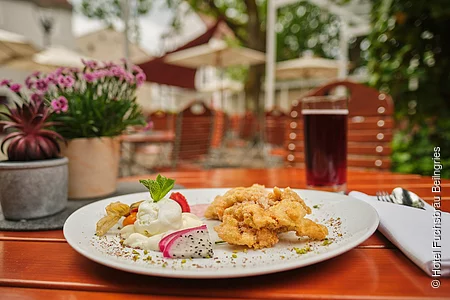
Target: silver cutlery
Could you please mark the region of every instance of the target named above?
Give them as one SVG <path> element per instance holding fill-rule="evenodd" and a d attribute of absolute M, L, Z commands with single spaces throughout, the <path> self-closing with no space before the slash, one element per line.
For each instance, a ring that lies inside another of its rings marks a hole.
<path fill-rule="evenodd" d="M 391 194 L 385 191 L 380 191 L 376 192 L 376 196 L 378 201 L 394 203 L 402 205 L 409 206 L 421 209 L 424 209 L 425 203 L 424 205 L 424 201 L 419 196 L 412 192 L 407 190 L 400 187 L 396 187 Z"/>

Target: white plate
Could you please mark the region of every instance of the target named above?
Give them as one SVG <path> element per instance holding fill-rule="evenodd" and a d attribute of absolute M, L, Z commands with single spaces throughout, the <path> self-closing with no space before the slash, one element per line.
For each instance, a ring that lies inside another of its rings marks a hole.
<path fill-rule="evenodd" d="M 96 223 L 105 213 L 105 208 L 110 202 L 119 201 L 129 204 L 147 198 L 149 193 L 138 193 L 111 198 L 96 202 L 81 208 L 72 214 L 67 220 L 64 226 L 64 236 L 71 247 L 84 256 L 94 261 L 107 266 L 128 272 L 166 277 L 187 278 L 224 278 L 252 276 L 283 271 L 310 265 L 329 259 L 344 253 L 355 247 L 370 237 L 377 228 L 379 221 L 376 211 L 365 202 L 340 194 L 308 190 L 295 190 L 313 210 L 312 214 L 307 217 L 328 227 L 331 244 L 325 245 L 321 242 L 313 242 L 305 240 L 299 240 L 294 233 L 280 234 L 280 242 L 271 248 L 247 251 L 242 247 L 225 244 L 214 245 L 214 258 L 208 259 L 193 259 L 187 260 L 163 258 L 161 253 L 150 251 L 146 254 L 141 250 L 134 250 L 120 245 L 120 239 L 117 226 L 112 229 L 103 237 L 94 236 Z M 180 191 L 188 200 L 191 206 L 210 203 L 216 195 L 225 193 L 228 189 L 188 189 Z M 220 240 L 213 228 L 219 221 L 205 220 L 213 242 Z M 305 254 L 298 254 L 296 250 L 302 249 L 308 245 L 313 250 Z M 150 256 L 152 260 L 144 260 Z"/>

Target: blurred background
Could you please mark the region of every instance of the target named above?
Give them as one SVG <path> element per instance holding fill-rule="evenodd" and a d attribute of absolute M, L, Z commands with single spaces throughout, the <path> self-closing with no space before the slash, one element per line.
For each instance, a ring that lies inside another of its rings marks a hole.
<path fill-rule="evenodd" d="M 376 89 L 382 95 L 391 95 L 394 104 L 393 125 L 389 134 L 387 161 L 372 157 L 374 163 L 355 167 L 390 169 L 397 172 L 429 175 L 433 173 L 433 147 L 441 147 L 442 177 L 450 177 L 450 138 L 450 40 L 447 35 L 450 24 L 450 2 L 446 0 L 315 0 L 302 1 L 280 0 L 0 0 L 0 77 L 22 82 L 31 71 L 50 71 L 59 66 L 69 66 L 84 58 L 118 62 L 122 58 L 140 66 L 147 75 L 147 81 L 138 91 L 138 101 L 148 119 L 154 122 L 154 130 L 172 130 L 175 134 L 174 144 L 150 143 L 124 147 L 123 174 L 135 174 L 167 168 L 236 167 L 274 167 L 293 164 L 295 144 L 292 132 L 298 101 L 312 90 L 335 80 L 347 80 Z M 215 112 L 208 150 L 208 161 L 196 166 L 172 163 L 181 150 L 174 154 L 174 146 L 182 142 L 177 140 L 177 116 L 195 99 Z M 0 108 L 15 98 L 9 90 L 0 87 Z M 221 47 L 235 49 L 231 54 L 214 50 Z M 182 66 L 183 72 L 170 72 L 172 65 Z M 191 52 L 180 53 L 188 48 Z"/>

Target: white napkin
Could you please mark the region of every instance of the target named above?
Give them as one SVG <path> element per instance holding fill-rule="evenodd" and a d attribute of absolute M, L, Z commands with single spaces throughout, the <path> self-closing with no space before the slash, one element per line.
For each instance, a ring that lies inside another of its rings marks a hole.
<path fill-rule="evenodd" d="M 377 201 L 376 197 L 355 191 L 351 191 L 349 196 L 362 200 L 374 207 L 377 211 L 380 219 L 379 231 L 405 254 L 410 259 L 430 276 L 438 278 L 437 274 L 445 277 L 450 276 L 450 214 L 436 210 L 431 205 L 426 204 L 425 210 L 415 208 L 396 204 Z M 439 217 L 441 222 L 439 229 L 434 223 Z M 436 229 L 441 231 L 435 235 Z M 440 236 L 440 240 L 436 240 L 437 236 Z"/>

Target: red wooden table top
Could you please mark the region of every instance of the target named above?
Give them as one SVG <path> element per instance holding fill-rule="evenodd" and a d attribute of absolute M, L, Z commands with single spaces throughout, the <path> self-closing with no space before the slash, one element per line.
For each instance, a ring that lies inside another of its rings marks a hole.
<path fill-rule="evenodd" d="M 74 251 L 65 241 L 61 230 L 53 231 L 23 232 L 0 232 L 0 299 L 124 299 L 142 299 L 147 295 L 152 295 L 152 299 L 196 299 L 203 297 L 218 299 L 405 299 L 450 299 L 450 278 L 440 278 L 441 286 L 435 290 L 431 286 L 431 279 L 378 232 L 356 248 L 342 255 L 324 262 L 295 270 L 262 276 L 236 279 L 203 280 L 170 279 L 132 274 L 105 267 L 89 260 Z M 221 169 L 187 172 L 168 172 L 163 175 L 176 179 L 177 183 L 189 188 L 224 187 L 247 186 L 256 183 L 272 186 L 299 188 L 305 188 L 304 170 L 288 168 L 259 170 L 251 169 Z M 348 190 L 357 190 L 372 194 L 379 190 L 391 191 L 395 186 L 402 186 L 419 194 L 428 201 L 432 200 L 434 195 L 431 189 L 433 182 L 431 177 L 364 171 L 348 171 Z M 450 211 L 450 180 L 443 180 L 441 185 L 442 207 L 444 211 Z M 131 181 L 141 178 L 156 177 L 151 175 L 125 178 L 120 180 Z"/>
<path fill-rule="evenodd" d="M 122 142 L 135 143 L 166 143 L 173 142 L 175 139 L 175 134 L 173 131 L 167 130 L 155 130 L 153 131 L 136 133 L 127 135 L 123 135 L 119 138 Z"/>

